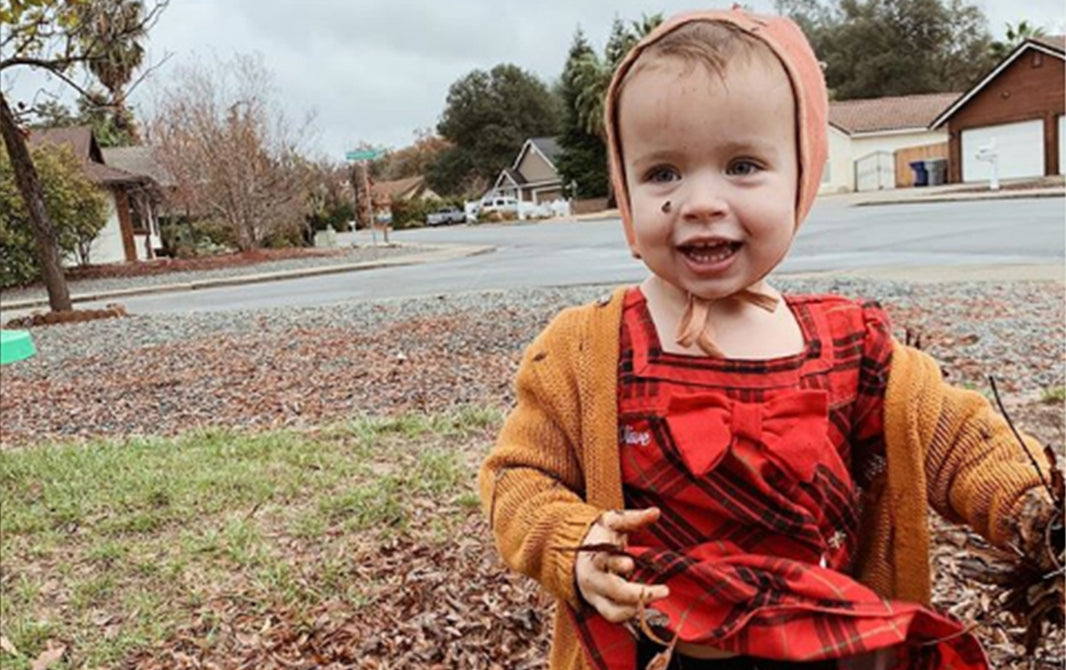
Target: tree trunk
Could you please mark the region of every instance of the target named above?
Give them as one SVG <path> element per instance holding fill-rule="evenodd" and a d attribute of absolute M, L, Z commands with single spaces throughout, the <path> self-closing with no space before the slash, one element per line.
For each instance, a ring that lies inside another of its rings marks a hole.
<path fill-rule="evenodd" d="M 66 311 L 72 309 L 71 299 L 62 266 L 54 228 L 45 208 L 42 187 L 24 138 L 16 124 L 13 114 L 5 97 L 0 94 L 0 133 L 10 157 L 18 188 L 27 208 L 37 248 L 42 277 L 48 291 L 50 308 L 54 311 Z"/>

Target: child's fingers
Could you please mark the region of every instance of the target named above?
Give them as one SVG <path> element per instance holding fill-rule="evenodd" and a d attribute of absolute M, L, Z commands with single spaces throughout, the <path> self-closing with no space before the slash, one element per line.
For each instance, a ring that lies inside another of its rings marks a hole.
<path fill-rule="evenodd" d="M 609 556 L 606 561 L 606 571 L 621 575 L 627 575 L 631 573 L 635 567 L 632 559 L 627 556 Z"/>
<path fill-rule="evenodd" d="M 646 604 L 663 598 L 669 595 L 669 589 L 664 585 L 643 584 L 629 581 L 618 575 L 607 573 L 597 576 L 594 586 L 599 594 L 618 606 L 635 606 L 642 602 Z"/>
<path fill-rule="evenodd" d="M 603 514 L 602 523 L 606 528 L 617 533 L 626 534 L 640 529 L 658 520 L 660 513 L 660 509 L 652 507 L 640 510 L 612 510 Z"/>

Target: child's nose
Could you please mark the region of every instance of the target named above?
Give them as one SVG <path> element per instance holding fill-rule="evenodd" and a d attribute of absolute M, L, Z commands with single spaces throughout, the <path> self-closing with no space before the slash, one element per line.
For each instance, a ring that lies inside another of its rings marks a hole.
<path fill-rule="evenodd" d="M 728 209 L 728 204 L 723 196 L 720 188 L 710 180 L 704 180 L 692 184 L 680 205 L 679 214 L 683 219 L 694 222 L 711 221 L 724 216 Z"/>

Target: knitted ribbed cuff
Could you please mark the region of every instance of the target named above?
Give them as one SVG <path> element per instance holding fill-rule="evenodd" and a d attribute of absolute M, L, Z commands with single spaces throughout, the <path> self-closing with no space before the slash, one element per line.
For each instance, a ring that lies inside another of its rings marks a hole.
<path fill-rule="evenodd" d="M 575 609 L 579 609 L 583 601 L 576 583 L 575 568 L 577 552 L 572 550 L 580 545 L 591 527 L 603 512 L 589 505 L 581 504 L 568 509 L 567 517 L 556 526 L 551 548 L 547 553 L 545 565 L 546 586 L 558 597 Z"/>

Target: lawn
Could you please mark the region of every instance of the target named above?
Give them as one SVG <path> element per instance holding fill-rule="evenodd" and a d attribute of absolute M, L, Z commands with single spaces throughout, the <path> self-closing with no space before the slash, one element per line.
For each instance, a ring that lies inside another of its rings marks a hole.
<path fill-rule="evenodd" d="M 361 419 L 311 431 L 244 434 L 222 431 L 188 433 L 178 437 L 101 441 L 77 445 L 51 444 L 0 453 L 2 517 L 2 611 L 5 670 L 27 669 L 45 653 L 60 657 L 52 668 L 141 667 L 379 667 L 374 659 L 388 658 L 398 665 L 487 667 L 498 654 L 504 659 L 543 655 L 545 605 L 531 585 L 507 573 L 489 546 L 475 490 L 476 467 L 500 422 L 499 410 L 470 408 L 441 414 Z"/>

